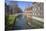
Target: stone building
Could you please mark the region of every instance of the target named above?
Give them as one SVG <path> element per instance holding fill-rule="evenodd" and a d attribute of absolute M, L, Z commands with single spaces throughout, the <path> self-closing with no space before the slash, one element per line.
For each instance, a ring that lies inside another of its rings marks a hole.
<path fill-rule="evenodd" d="M 32 5 L 32 15 L 35 16 L 43 18 L 44 16 L 44 3 L 42 2 L 33 2 Z"/>
<path fill-rule="evenodd" d="M 30 7 L 28 8 L 26 8 L 24 12 L 25 12 L 25 14 L 27 17 L 32 16 L 32 8 Z"/>
<path fill-rule="evenodd" d="M 6 8 L 5 7 L 6 10 L 4 11 L 7 11 L 6 14 L 11 14 L 22 13 L 22 10 L 18 7 L 17 2 L 11 1 L 10 1 L 8 5 L 9 7 L 9 8 L 5 6 Z"/>
<path fill-rule="evenodd" d="M 18 7 L 17 2 L 12 2 L 14 1 L 10 2 L 12 4 L 9 4 L 10 8 L 8 9 L 12 10 L 12 14 L 18 13 L 22 13 L 22 10 Z"/>
<path fill-rule="evenodd" d="M 32 7 L 29 7 L 25 9 L 25 15 L 27 18 L 28 23 L 31 27 L 32 17 Z"/>

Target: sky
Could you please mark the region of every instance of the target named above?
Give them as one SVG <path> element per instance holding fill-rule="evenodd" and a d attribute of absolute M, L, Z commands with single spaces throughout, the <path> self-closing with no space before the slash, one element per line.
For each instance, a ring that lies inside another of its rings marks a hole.
<path fill-rule="evenodd" d="M 33 1 L 31 0 L 6 0 L 9 1 Z"/>
<path fill-rule="evenodd" d="M 20 1 L 17 2 L 18 7 L 20 7 L 24 12 L 25 6 L 27 9 L 28 5 L 30 8 L 32 6 L 32 2 Z M 13 0 L 8 1 L 10 0 L 6 0 L 6 1 L 9 6 L 9 2 Z"/>
<path fill-rule="evenodd" d="M 29 5 L 30 8 L 32 5 L 32 3 L 30 2 L 19 2 L 17 3 L 18 5 L 21 9 L 25 9 L 26 6 L 26 9 Z"/>

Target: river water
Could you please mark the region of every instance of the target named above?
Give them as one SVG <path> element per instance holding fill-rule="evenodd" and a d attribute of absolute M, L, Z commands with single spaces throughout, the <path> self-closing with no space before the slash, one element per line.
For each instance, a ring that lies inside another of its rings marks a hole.
<path fill-rule="evenodd" d="M 17 19 L 16 17 L 16 22 L 15 22 L 13 30 L 14 29 L 25 29 L 26 27 L 27 21 L 25 16 L 21 15 L 19 15 Z"/>

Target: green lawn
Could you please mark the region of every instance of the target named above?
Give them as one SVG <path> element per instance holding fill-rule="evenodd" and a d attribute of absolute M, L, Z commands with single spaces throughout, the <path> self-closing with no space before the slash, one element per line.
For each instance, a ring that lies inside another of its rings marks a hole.
<path fill-rule="evenodd" d="M 13 23 L 15 19 L 15 16 L 11 16 L 13 15 L 9 16 L 8 21 L 9 19 L 8 23 L 10 24 L 14 24 Z"/>
<path fill-rule="evenodd" d="M 5 16 L 6 28 L 8 29 L 12 29 L 12 27 L 14 23 L 14 21 L 17 21 L 15 20 L 16 16 L 8 15 L 10 16 Z"/>
<path fill-rule="evenodd" d="M 33 21 L 32 19 L 32 27 L 37 29 L 38 28 L 43 28 L 44 26 L 44 22 L 40 22 L 40 21 L 34 19 Z"/>

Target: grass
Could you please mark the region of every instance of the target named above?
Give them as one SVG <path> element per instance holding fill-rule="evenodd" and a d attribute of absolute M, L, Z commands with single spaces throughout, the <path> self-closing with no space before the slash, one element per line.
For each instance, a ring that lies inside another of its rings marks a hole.
<path fill-rule="evenodd" d="M 17 21 L 15 20 L 16 16 L 8 15 L 10 16 L 5 16 L 5 20 L 6 28 L 8 29 L 12 29 L 12 27 L 14 23 L 14 21 Z"/>
<path fill-rule="evenodd" d="M 9 16 L 8 21 L 9 19 L 8 23 L 9 21 L 9 24 L 13 24 L 15 19 L 15 16 L 11 16 L 13 15 Z"/>
<path fill-rule="evenodd" d="M 43 28 L 44 27 L 44 23 L 37 20 L 33 20 L 35 21 L 32 21 L 32 27 L 35 28 Z"/>

